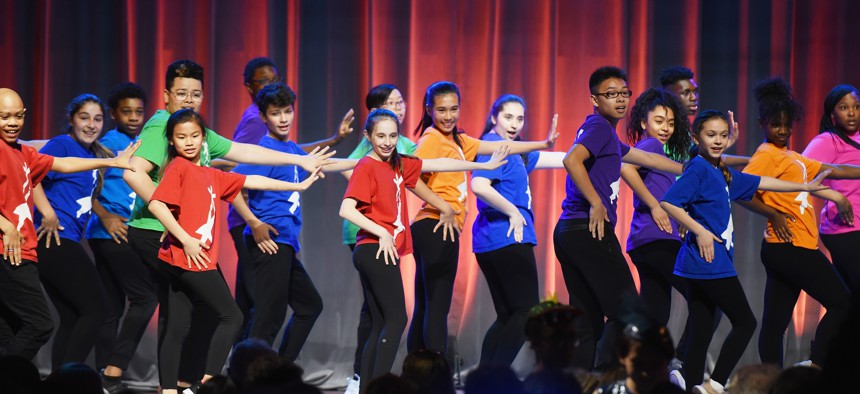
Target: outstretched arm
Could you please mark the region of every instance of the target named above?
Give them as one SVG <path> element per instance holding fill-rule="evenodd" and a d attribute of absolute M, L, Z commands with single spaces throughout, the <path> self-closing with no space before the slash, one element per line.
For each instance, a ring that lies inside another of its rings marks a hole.
<path fill-rule="evenodd" d="M 112 167 L 135 171 L 129 160 L 140 145 L 140 140 L 130 145 L 124 150 L 118 153 L 116 157 L 110 158 L 90 158 L 68 157 L 55 157 L 52 165 L 51 170 L 62 173 L 68 173 L 79 172 L 109 167 Z"/>
<path fill-rule="evenodd" d="M 476 162 L 446 158 L 426 159 L 422 160 L 422 165 L 421 172 L 452 172 L 478 170 L 491 170 L 499 167 L 507 162 L 505 159 L 510 152 L 507 146 L 502 145 L 498 150 L 494 151 L 490 160 L 483 162 Z"/>
<path fill-rule="evenodd" d="M 830 170 L 821 171 L 811 182 L 805 184 L 785 181 L 767 176 L 762 176 L 758 188 L 760 190 L 764 190 L 778 192 L 808 191 L 811 192 L 828 189 L 828 187 L 820 184 L 830 174 Z"/>
<path fill-rule="evenodd" d="M 539 152 L 539 157 L 534 169 L 560 169 L 564 168 L 564 159 L 566 155 L 566 152 Z"/>
<path fill-rule="evenodd" d="M 545 140 L 541 141 L 487 141 L 481 140 L 477 153 L 480 155 L 488 155 L 497 150 L 502 146 L 507 145 L 510 147 L 510 154 L 520 154 L 538 150 L 552 148 L 559 135 L 556 130 L 558 115 L 555 114 Z"/>
<path fill-rule="evenodd" d="M 318 169 L 310 174 L 302 183 L 296 183 L 288 182 L 257 175 L 248 175 L 245 180 L 244 187 L 249 189 L 260 190 L 289 191 L 303 191 L 310 187 L 311 184 L 320 178 L 319 174 L 320 170 Z"/>
<path fill-rule="evenodd" d="M 629 151 L 622 159 L 623 163 L 628 163 L 660 171 L 667 172 L 678 175 L 682 173 L 684 167 L 679 163 L 674 161 L 662 155 L 644 151 L 634 147 L 631 147 Z"/>
<path fill-rule="evenodd" d="M 830 179 L 860 179 L 860 166 L 847 165 L 843 164 L 839 165 L 836 164 L 822 163 L 821 167 L 818 174 L 824 171 L 831 170 L 830 175 L 827 177 Z"/>
<path fill-rule="evenodd" d="M 253 144 L 233 142 L 228 153 L 223 157 L 228 160 L 240 163 L 252 164 L 275 165 L 296 165 L 301 167 L 310 172 L 314 171 L 318 168 L 332 163 L 328 159 L 337 152 L 334 151 L 328 152 L 327 148 L 315 150 L 305 156 L 285 153 L 269 149 Z"/>

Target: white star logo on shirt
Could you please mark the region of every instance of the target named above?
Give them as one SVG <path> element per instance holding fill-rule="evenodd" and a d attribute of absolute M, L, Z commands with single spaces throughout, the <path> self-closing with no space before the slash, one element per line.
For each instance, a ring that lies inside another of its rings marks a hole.
<path fill-rule="evenodd" d="M 211 242 L 213 239 L 212 231 L 213 231 L 215 216 L 215 199 L 216 195 L 213 193 L 213 189 L 210 185 L 207 189 L 211 199 L 206 223 L 204 224 L 196 230 L 196 234 L 200 234 L 200 241 L 204 243 Z"/>
<path fill-rule="evenodd" d="M 618 197 L 620 189 L 620 182 L 621 178 L 619 178 L 619 179 L 612 183 L 610 185 L 612 192 L 611 196 L 610 197 L 610 203 L 614 203 L 615 201 Z"/>
<path fill-rule="evenodd" d="M 84 214 L 88 212 L 92 209 L 92 196 L 85 196 L 76 200 L 76 201 L 80 208 L 76 212 L 76 217 L 79 218 Z"/>
<path fill-rule="evenodd" d="M 32 223 L 32 214 L 27 203 L 31 190 L 30 187 L 30 180 L 29 176 L 31 171 L 26 163 L 23 163 L 22 167 L 25 177 L 25 181 L 22 186 L 22 192 L 24 195 L 24 202 L 15 208 L 13 212 L 18 218 L 16 230 L 20 231 L 27 219 L 29 219 Z"/>
<path fill-rule="evenodd" d="M 729 221 L 727 227 L 724 232 L 719 236 L 725 240 L 725 247 L 727 251 L 730 251 L 733 245 L 733 219 L 730 212 Z M 727 196 L 729 193 L 729 189 L 726 185 L 726 190 Z M 729 206 L 731 206 L 731 201 L 729 198 Z"/>
<path fill-rule="evenodd" d="M 809 202 L 808 198 L 809 196 L 809 192 L 804 191 L 799 193 L 797 197 L 793 200 L 799 202 L 799 211 L 802 216 L 805 212 L 805 208 L 812 208 L 812 206 Z M 801 167 L 803 180 L 804 183 L 808 182 L 807 169 L 804 163 L 799 160 L 794 161 Z"/>
<path fill-rule="evenodd" d="M 397 235 L 405 230 L 405 227 L 402 222 L 401 211 L 402 213 L 401 204 L 402 206 L 400 187 L 403 181 L 402 175 L 397 175 L 393 180 L 396 186 L 396 197 L 397 215 L 396 219 L 394 223 L 395 228 L 392 236 L 396 239 Z"/>

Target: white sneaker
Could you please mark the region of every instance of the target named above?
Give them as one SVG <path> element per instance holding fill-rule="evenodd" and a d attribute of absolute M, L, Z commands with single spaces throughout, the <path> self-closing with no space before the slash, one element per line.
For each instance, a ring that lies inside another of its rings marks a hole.
<path fill-rule="evenodd" d="M 348 383 L 344 394 L 359 394 L 360 388 L 360 379 L 359 375 L 355 374 L 352 378 L 347 378 Z"/>
<path fill-rule="evenodd" d="M 812 361 L 810 360 L 805 360 L 794 364 L 794 366 L 811 367 L 814 365 Z"/>
<path fill-rule="evenodd" d="M 724 386 L 719 383 L 709 379 L 701 384 L 693 387 L 692 392 L 695 394 L 722 394 L 726 392 Z"/>
<path fill-rule="evenodd" d="M 669 376 L 669 381 L 673 384 L 685 391 L 686 391 L 686 383 L 684 378 L 682 374 L 679 370 L 675 369 L 670 371 Z"/>

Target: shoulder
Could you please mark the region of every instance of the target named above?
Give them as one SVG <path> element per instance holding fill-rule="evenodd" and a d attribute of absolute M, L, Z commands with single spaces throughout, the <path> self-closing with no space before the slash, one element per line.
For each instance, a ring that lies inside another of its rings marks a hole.
<path fill-rule="evenodd" d="M 635 148 L 648 152 L 664 154 L 664 146 L 660 141 L 652 137 L 648 137 L 639 141 L 635 146 Z"/>

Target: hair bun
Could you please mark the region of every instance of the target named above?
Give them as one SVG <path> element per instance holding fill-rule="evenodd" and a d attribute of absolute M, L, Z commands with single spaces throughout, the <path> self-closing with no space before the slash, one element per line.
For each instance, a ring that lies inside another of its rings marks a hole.
<path fill-rule="evenodd" d="M 789 84 L 779 77 L 772 77 L 759 82 L 754 89 L 754 95 L 758 101 L 771 100 L 793 100 L 792 90 Z"/>

